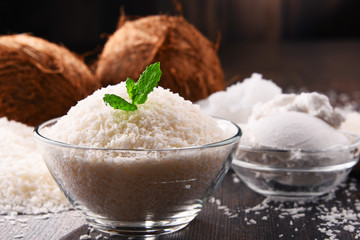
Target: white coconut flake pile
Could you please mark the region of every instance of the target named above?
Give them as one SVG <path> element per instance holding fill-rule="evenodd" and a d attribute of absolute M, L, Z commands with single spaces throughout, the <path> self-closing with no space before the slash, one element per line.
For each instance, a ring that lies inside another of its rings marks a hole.
<path fill-rule="evenodd" d="M 257 73 L 253 73 L 250 78 L 247 78 L 242 81 L 230 86 L 224 91 L 219 91 L 212 94 L 206 99 L 197 102 L 200 106 L 207 114 L 228 119 L 236 123 L 241 124 L 246 124 L 251 113 L 253 107 L 257 104 L 266 102 L 272 99 L 276 96 L 282 93 L 282 89 L 270 80 L 263 79 L 262 75 Z"/>
<path fill-rule="evenodd" d="M 9 121 L 5 116 L 0 119 L 0 210 L 0 214 L 18 213 L 35 214 L 51 212 L 56 212 L 69 209 L 69 204 L 53 180 L 40 154 L 39 149 L 33 136 L 33 128 L 18 122 L 13 121 Z"/>
<path fill-rule="evenodd" d="M 147 101 L 143 104 L 138 105 L 138 110 L 133 112 L 118 110 L 114 111 L 112 107 L 104 103 L 103 98 L 105 94 L 115 94 L 129 101 L 129 97 L 126 89 L 125 82 L 97 90 L 91 95 L 80 101 L 48 131 L 47 135 L 59 141 L 75 145 L 108 148 L 137 149 L 156 149 L 177 148 L 193 146 L 198 146 L 225 139 L 223 131 L 219 128 L 214 119 L 205 114 L 198 106 L 193 104 L 167 89 L 157 87 L 148 96 Z"/>

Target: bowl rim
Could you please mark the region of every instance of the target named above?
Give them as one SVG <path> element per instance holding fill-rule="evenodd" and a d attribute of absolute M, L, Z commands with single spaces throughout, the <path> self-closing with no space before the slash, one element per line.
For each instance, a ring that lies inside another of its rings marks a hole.
<path fill-rule="evenodd" d="M 114 148 L 92 147 L 75 145 L 66 143 L 59 141 L 51 139 L 47 137 L 40 133 L 41 130 L 46 127 L 55 124 L 62 117 L 58 117 L 46 121 L 38 125 L 34 128 L 33 133 L 34 137 L 39 141 L 48 144 L 63 147 L 76 149 L 89 150 L 114 151 L 139 152 L 163 152 L 185 150 L 204 149 L 218 147 L 227 145 L 235 143 L 239 140 L 242 135 L 242 131 L 240 127 L 232 121 L 223 118 L 215 117 L 211 117 L 218 122 L 225 122 L 232 125 L 236 129 L 236 133 L 229 137 L 220 141 L 208 143 L 203 145 L 186 147 L 178 148 L 151 149 L 136 149 Z"/>
<path fill-rule="evenodd" d="M 352 143 L 351 143 L 347 145 L 337 145 L 331 148 L 324 149 L 320 150 L 306 150 L 298 148 L 292 149 L 279 149 L 267 147 L 254 147 L 247 145 L 243 145 L 240 141 L 238 148 L 238 150 L 257 152 L 280 153 L 291 153 L 298 152 L 302 154 L 311 154 L 339 152 L 348 151 L 358 147 L 360 147 L 360 136 L 357 135 L 351 132 L 346 131 L 342 131 L 343 133 L 352 138 Z"/>
<path fill-rule="evenodd" d="M 236 170 L 238 168 L 251 169 L 252 171 L 271 172 L 276 172 L 281 173 L 279 172 L 292 173 L 308 173 L 312 172 L 316 173 L 323 172 L 332 172 L 341 171 L 345 169 L 351 169 L 359 162 L 359 158 L 355 158 L 349 161 L 329 165 L 319 166 L 315 166 L 301 167 L 297 166 L 293 167 L 283 166 L 276 166 L 251 162 L 244 161 L 235 157 L 233 160 L 232 165 L 233 169 L 235 165 L 235 172 L 238 176 L 240 174 Z"/>

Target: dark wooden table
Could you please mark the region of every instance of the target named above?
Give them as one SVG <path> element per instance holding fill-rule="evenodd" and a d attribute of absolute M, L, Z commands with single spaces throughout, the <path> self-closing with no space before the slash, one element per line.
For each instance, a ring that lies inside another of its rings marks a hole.
<path fill-rule="evenodd" d="M 147 238 L 164 240 L 187 239 L 208 240 L 261 239 L 340 239 L 344 240 L 360 238 L 360 179 L 355 173 L 351 174 L 348 180 L 331 193 L 319 198 L 308 201 L 281 201 L 262 196 L 252 191 L 235 176 L 234 172 L 230 170 L 214 196 L 205 206 L 202 212 L 185 228 L 175 233 L 161 236 L 157 238 Z M 53 239 L 71 240 L 89 237 L 88 239 L 137 239 L 109 235 L 90 228 L 80 214 L 74 211 L 63 212 L 63 213 L 32 216 L 0 217 L 0 239 L 27 239 L 31 240 L 40 239 L 48 240 Z"/>

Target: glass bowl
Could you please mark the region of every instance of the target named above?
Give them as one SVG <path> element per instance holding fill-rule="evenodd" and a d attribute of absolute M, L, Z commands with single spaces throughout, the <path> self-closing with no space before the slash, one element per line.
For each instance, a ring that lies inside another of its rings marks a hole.
<path fill-rule="evenodd" d="M 42 124 L 35 128 L 34 135 L 41 143 L 42 156 L 50 172 L 62 191 L 73 206 L 84 214 L 89 224 L 98 230 L 119 235 L 134 235 L 151 236 L 173 232 L 181 229 L 197 216 L 204 204 L 213 193 L 229 169 L 237 148 L 241 133 L 240 127 L 227 120 L 216 119 L 218 125 L 228 134 L 225 140 L 201 146 L 184 148 L 146 150 L 94 148 L 71 145 L 53 140 L 46 136 L 45 129 L 56 123 L 58 119 L 53 119 Z"/>
<path fill-rule="evenodd" d="M 331 149 L 320 151 L 288 150 L 262 149 L 245 146 L 240 144 L 235 157 L 232 163 L 232 167 L 235 172 L 248 187 L 257 192 L 266 196 L 274 196 L 286 198 L 310 198 L 326 194 L 333 189 L 346 178 L 350 171 L 357 163 L 359 159 L 359 154 L 360 138 L 354 135 L 344 132 L 351 141 L 350 145 L 338 147 Z"/>

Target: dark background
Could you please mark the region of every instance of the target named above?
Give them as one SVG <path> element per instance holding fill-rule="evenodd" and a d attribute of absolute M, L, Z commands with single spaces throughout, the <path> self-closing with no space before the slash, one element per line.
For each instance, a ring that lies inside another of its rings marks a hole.
<path fill-rule="evenodd" d="M 222 36 L 222 48 L 231 43 L 282 41 L 299 41 L 341 39 L 360 39 L 360 1 L 356 0 L 225 0 L 178 0 L 183 8 L 183 14 L 187 20 L 193 24 L 205 35 L 214 42 L 219 32 Z M 143 16 L 160 13 L 177 14 L 176 8 L 171 0 L 133 0 L 129 1 L 113 0 L 76 0 L 54 1 L 29 1 L 1 0 L 0 5 L 0 34 L 29 32 L 37 36 L 43 37 L 53 42 L 62 43 L 72 50 L 81 53 L 95 48 L 103 42 L 103 34 L 110 34 L 114 32 L 120 15 L 121 6 L 127 15 Z"/>
<path fill-rule="evenodd" d="M 349 88 L 354 89 L 360 88 L 357 84 L 360 77 L 360 44 L 360 0 L 354 0 L 206 0 L 178 0 L 182 7 L 182 13 L 187 20 L 194 25 L 207 37 L 214 42 L 221 36 L 221 41 L 219 53 L 227 80 L 231 82 L 236 75 L 240 79 L 248 76 L 253 72 L 263 73 L 264 77 L 272 79 L 283 87 L 311 87 L 308 83 L 318 82 L 314 89 L 326 90 L 323 86 L 325 81 L 328 88 L 335 88 L 343 91 Z M 127 16 L 143 16 L 160 13 L 174 14 L 178 13 L 172 0 L 133 0 L 129 1 L 111 0 L 20 1 L 1 0 L 0 5 L 0 34 L 22 33 L 27 32 L 65 46 L 71 50 L 81 55 L 93 51 L 93 59 L 99 54 L 107 36 L 115 31 L 122 6 Z M 345 79 L 352 86 L 344 88 L 339 82 Z"/>

